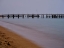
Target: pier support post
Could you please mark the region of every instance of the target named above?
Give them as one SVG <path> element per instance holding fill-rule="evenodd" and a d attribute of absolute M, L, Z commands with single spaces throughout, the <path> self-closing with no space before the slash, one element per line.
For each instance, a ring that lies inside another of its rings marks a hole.
<path fill-rule="evenodd" d="M 18 18 L 19 20 L 19 16 L 18 14 Z"/>
<path fill-rule="evenodd" d="M 9 20 L 9 15 L 7 16 L 8 18 Z"/>
<path fill-rule="evenodd" d="M 13 20 L 14 18 L 14 13 L 13 15 Z"/>

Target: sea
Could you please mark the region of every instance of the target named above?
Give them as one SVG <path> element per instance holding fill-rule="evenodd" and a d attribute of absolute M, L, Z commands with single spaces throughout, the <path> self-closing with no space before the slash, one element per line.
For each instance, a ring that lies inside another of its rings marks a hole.
<path fill-rule="evenodd" d="M 16 16 L 14 19 L 12 17 L 8 19 L 7 17 L 3 18 L 0 18 L 0 21 L 10 22 L 11 23 L 24 26 L 28 28 L 33 28 L 31 29 L 37 30 L 41 32 L 51 34 L 51 35 L 54 34 L 62 38 L 63 40 L 64 38 L 64 18 L 40 18 L 42 17 L 38 18 L 37 17 L 33 18 L 30 17 L 30 18 L 25 17 L 25 18 L 20 17 L 19 20 Z"/>

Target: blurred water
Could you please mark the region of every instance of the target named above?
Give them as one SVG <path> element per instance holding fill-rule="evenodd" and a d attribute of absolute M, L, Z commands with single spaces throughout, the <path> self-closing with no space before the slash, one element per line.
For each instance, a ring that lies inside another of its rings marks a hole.
<path fill-rule="evenodd" d="M 19 19 L 17 18 L 12 19 L 14 18 L 7 19 L 9 18 L 3 18 L 5 19 L 0 18 L 0 20 L 13 23 L 16 24 L 24 26 L 37 30 L 45 33 L 54 34 L 59 36 L 64 39 L 64 19 L 53 19 L 49 18 L 51 19 L 41 18 L 33 18 L 35 19 L 29 18 L 24 18 L 24 19 L 20 17 Z"/>

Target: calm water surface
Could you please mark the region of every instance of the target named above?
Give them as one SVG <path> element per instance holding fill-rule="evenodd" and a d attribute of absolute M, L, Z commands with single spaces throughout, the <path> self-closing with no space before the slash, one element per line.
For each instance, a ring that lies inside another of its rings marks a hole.
<path fill-rule="evenodd" d="M 24 19 L 20 17 L 19 19 L 17 18 L 12 19 L 14 18 L 7 19 L 9 18 L 3 18 L 5 19 L 0 18 L 0 20 L 13 23 L 16 24 L 28 27 L 33 29 L 47 33 L 51 34 L 55 34 L 59 36 L 64 39 L 64 19 L 56 19 L 46 18 L 48 19 L 44 18 L 33 18 L 35 19 L 29 18 L 24 18 Z"/>

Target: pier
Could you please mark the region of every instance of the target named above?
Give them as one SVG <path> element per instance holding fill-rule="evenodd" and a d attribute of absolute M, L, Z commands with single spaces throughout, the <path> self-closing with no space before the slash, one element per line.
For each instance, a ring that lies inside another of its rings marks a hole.
<path fill-rule="evenodd" d="M 64 14 L 2 14 L 4 15 L 0 15 L 0 17 L 4 18 L 5 17 L 9 18 L 8 19 L 12 17 L 14 20 L 14 17 L 17 17 L 19 20 L 19 17 L 26 18 L 24 17 L 31 18 L 29 17 L 33 18 L 37 17 L 35 18 L 64 18 Z"/>

